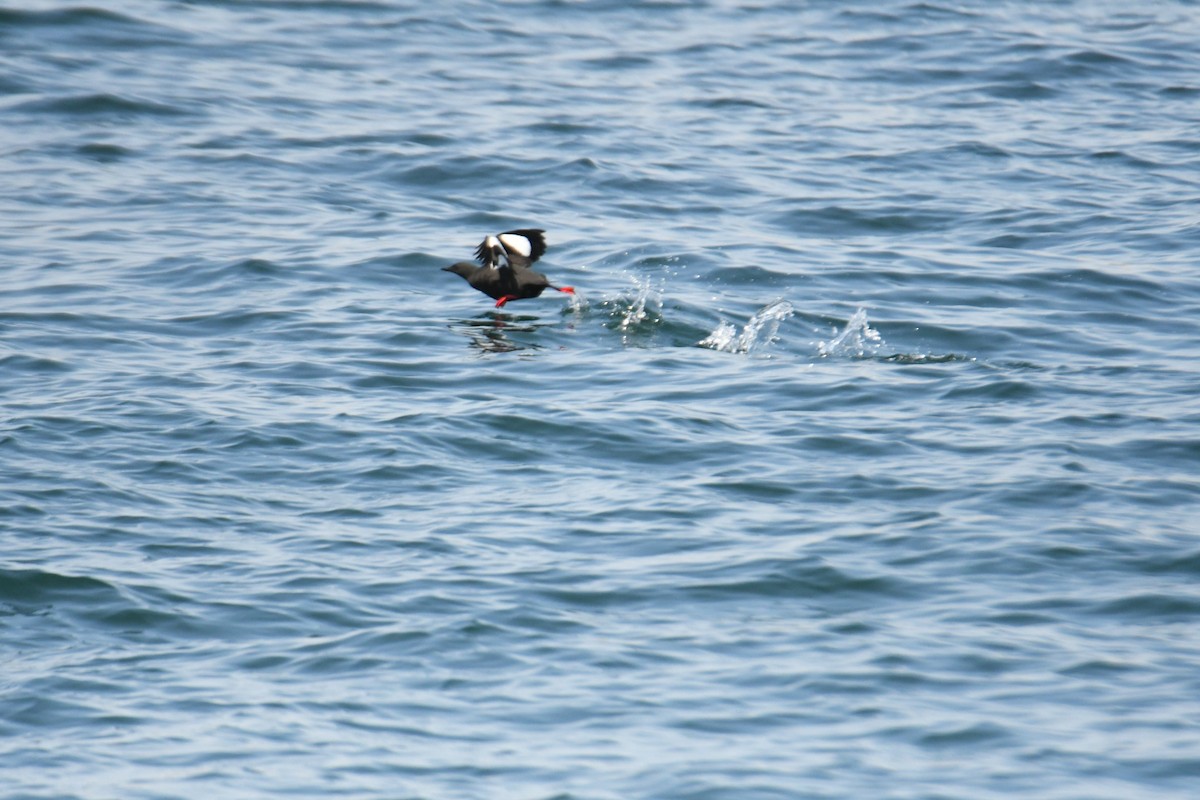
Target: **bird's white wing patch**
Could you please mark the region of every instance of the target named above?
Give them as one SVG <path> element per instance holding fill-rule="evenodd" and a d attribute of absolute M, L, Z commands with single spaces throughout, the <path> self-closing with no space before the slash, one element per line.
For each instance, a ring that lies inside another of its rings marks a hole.
<path fill-rule="evenodd" d="M 498 238 L 506 251 L 526 257 L 530 256 L 532 249 L 531 243 L 526 237 L 516 234 L 509 233 L 499 234 Z"/>

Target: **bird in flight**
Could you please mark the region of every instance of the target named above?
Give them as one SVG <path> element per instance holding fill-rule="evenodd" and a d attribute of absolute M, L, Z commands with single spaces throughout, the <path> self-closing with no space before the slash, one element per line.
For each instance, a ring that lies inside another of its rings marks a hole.
<path fill-rule="evenodd" d="M 531 267 L 546 251 L 544 229 L 519 229 L 485 237 L 475 251 L 478 264 L 471 262 L 458 262 L 442 269 L 461 276 L 474 288 L 496 300 L 495 308 L 503 308 L 509 301 L 539 297 L 547 288 L 568 294 L 576 293 L 573 287 L 552 285 L 544 274 L 534 271 Z"/>

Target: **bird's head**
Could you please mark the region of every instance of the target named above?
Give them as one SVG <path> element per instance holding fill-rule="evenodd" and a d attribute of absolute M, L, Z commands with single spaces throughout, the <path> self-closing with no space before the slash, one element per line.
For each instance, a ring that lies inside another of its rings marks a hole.
<path fill-rule="evenodd" d="M 449 266 L 441 268 L 445 271 L 459 275 L 465 279 L 469 279 L 472 273 L 480 268 L 475 264 L 470 262 L 459 262 Z"/>

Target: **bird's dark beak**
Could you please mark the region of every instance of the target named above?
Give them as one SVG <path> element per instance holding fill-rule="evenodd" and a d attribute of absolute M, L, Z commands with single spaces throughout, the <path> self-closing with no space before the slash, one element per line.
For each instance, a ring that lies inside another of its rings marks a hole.
<path fill-rule="evenodd" d="M 452 268 L 448 266 L 446 267 L 441 268 L 442 271 L 453 271 L 450 269 Z"/>

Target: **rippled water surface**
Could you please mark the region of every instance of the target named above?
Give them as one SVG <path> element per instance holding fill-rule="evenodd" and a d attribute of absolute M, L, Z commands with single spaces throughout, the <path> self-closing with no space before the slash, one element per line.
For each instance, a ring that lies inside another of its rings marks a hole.
<path fill-rule="evenodd" d="M 5 798 L 824 798 L 1193 798 L 1200 781 L 1200 126 L 1200 13 L 1185 2 L 505 2 L 101 0 L 0 4 L 0 762 Z M 512 302 L 502 310 L 439 267 L 467 258 L 486 233 L 543 226 L 551 246 L 538 267 L 579 293 Z"/>

